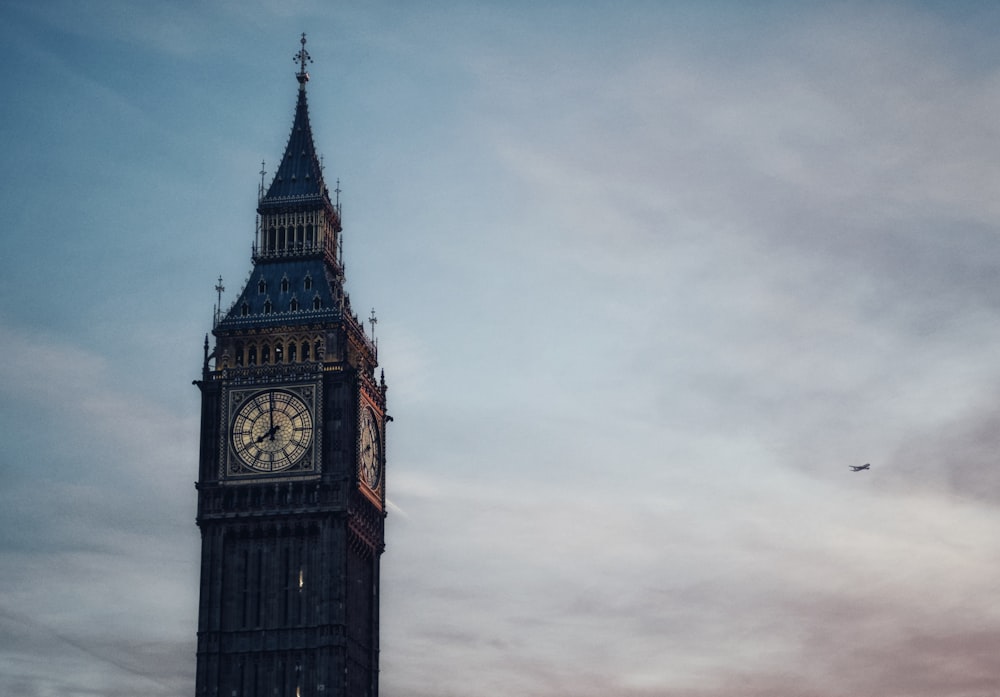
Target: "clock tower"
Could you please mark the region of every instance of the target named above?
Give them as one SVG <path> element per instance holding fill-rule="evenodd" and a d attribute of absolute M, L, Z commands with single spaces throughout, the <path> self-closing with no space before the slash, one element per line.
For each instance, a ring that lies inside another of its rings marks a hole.
<path fill-rule="evenodd" d="M 380 555 L 384 549 L 386 383 L 375 375 L 378 350 L 353 311 L 345 287 L 339 202 L 331 201 L 311 132 L 306 95 L 308 55 L 303 34 L 299 54 L 297 103 L 287 146 L 268 189 L 261 185 L 250 276 L 235 303 L 215 319 L 213 349 L 206 338 L 203 376 L 197 383 L 202 395 L 197 521 L 202 539 L 196 697 L 378 697 Z"/>

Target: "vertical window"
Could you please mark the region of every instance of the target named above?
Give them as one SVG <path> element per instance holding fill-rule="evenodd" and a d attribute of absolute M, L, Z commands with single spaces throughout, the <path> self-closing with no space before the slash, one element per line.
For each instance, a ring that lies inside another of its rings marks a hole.
<path fill-rule="evenodd" d="M 270 347 L 266 344 L 261 347 L 261 364 L 264 365 L 268 364 L 270 361 Z"/>
<path fill-rule="evenodd" d="M 312 279 L 310 275 L 306 275 L 303 282 L 304 290 L 312 290 Z"/>
<path fill-rule="evenodd" d="M 265 280 L 261 277 L 258 284 L 258 293 L 263 295 L 266 291 L 267 287 Z"/>
<path fill-rule="evenodd" d="M 290 302 L 290 306 L 289 307 L 290 311 L 295 312 L 299 310 L 299 304 L 297 299 L 293 297 Z"/>
<path fill-rule="evenodd" d="M 240 626 L 246 627 L 250 621 L 250 554 L 249 550 L 243 550 L 243 588 L 241 608 Z"/>
<path fill-rule="evenodd" d="M 290 342 L 288 349 L 288 362 L 293 363 L 296 361 L 297 346 L 294 342 Z"/>
<path fill-rule="evenodd" d="M 252 366 L 257 364 L 257 352 L 256 345 L 251 344 L 248 349 L 247 364 Z"/>
<path fill-rule="evenodd" d="M 266 314 L 270 314 L 272 311 L 272 304 L 270 300 L 269 299 L 265 301 L 263 309 L 265 315 Z"/>
<path fill-rule="evenodd" d="M 281 283 L 281 293 L 287 293 L 289 289 L 289 282 L 287 276 L 282 278 Z"/>
<path fill-rule="evenodd" d="M 275 363 L 279 364 L 283 362 L 283 346 L 280 342 L 275 345 L 274 356 Z"/>
<path fill-rule="evenodd" d="M 283 611 L 282 622 L 287 625 L 290 624 L 290 616 L 291 576 L 290 551 L 286 546 L 282 551 L 283 561 L 282 567 L 283 567 L 285 582 L 283 604 Z"/>
<path fill-rule="evenodd" d="M 249 313 L 249 307 L 248 305 L 245 301 L 241 306 L 241 316 L 247 316 Z"/>
<path fill-rule="evenodd" d="M 308 341 L 302 343 L 302 360 L 306 361 L 310 360 L 310 345 Z"/>
<path fill-rule="evenodd" d="M 316 295 L 313 300 L 313 310 L 317 310 L 321 309 L 322 304 L 321 299 L 318 295 Z"/>
<path fill-rule="evenodd" d="M 237 342 L 235 348 L 235 366 L 243 366 L 244 362 L 244 347 L 242 342 Z"/>
<path fill-rule="evenodd" d="M 263 566 L 262 549 L 258 548 L 256 551 L 255 568 L 255 574 L 256 582 L 253 587 L 253 626 L 258 627 L 261 623 L 262 590 L 261 586 L 263 582 Z"/>

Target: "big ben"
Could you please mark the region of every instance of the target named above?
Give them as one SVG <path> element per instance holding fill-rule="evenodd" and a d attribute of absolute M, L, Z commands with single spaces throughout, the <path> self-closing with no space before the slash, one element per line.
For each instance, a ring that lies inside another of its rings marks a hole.
<path fill-rule="evenodd" d="M 261 185 L 250 276 L 237 299 L 213 324 L 214 348 L 206 338 L 203 376 L 197 383 L 202 395 L 197 520 L 202 539 L 196 697 L 378 697 L 380 556 L 384 548 L 386 382 L 376 375 L 377 349 L 352 308 L 345 287 L 339 202 L 331 199 L 314 145 L 307 104 L 308 55 L 303 34 L 298 59 L 298 87 L 293 124 L 286 148 L 268 188 Z"/>

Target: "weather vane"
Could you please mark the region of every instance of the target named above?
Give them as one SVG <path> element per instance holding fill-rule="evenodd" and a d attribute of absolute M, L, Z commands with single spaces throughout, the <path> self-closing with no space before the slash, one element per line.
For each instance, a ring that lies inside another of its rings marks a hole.
<path fill-rule="evenodd" d="M 309 76 L 306 70 L 306 64 L 313 62 L 311 57 L 305 48 L 306 40 L 306 34 L 302 32 L 300 41 L 301 47 L 299 51 L 293 58 L 295 62 L 299 63 L 300 69 L 297 75 L 297 79 L 302 85 L 309 80 Z"/>

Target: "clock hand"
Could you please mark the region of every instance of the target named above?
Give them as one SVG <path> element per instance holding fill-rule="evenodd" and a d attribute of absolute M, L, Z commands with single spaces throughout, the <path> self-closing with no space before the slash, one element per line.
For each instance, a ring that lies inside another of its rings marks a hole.
<path fill-rule="evenodd" d="M 275 433 L 279 430 L 280 426 L 272 426 L 269 430 L 260 436 L 255 439 L 258 444 L 266 439 L 274 440 Z"/>

